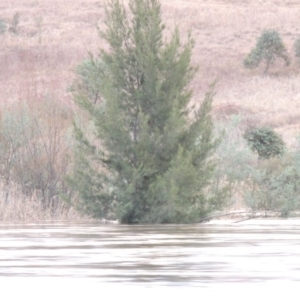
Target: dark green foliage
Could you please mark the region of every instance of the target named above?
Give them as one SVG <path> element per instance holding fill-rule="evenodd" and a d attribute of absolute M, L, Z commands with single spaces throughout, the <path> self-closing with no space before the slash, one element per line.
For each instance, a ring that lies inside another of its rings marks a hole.
<path fill-rule="evenodd" d="M 259 158 L 266 159 L 273 157 L 279 156 L 283 154 L 285 147 L 285 145 L 280 135 L 277 134 L 273 129 L 266 127 L 260 127 L 256 128 L 248 129 L 244 135 L 244 137 L 252 151 L 256 152 L 259 156 Z"/>
<path fill-rule="evenodd" d="M 294 46 L 295 56 L 298 57 L 300 57 L 300 38 L 299 38 L 295 41 Z"/>
<path fill-rule="evenodd" d="M 251 51 L 244 61 L 244 66 L 250 69 L 258 67 L 261 62 L 264 61 L 266 62 L 265 74 L 268 70 L 270 65 L 278 58 L 282 58 L 286 63 L 286 65 L 290 65 L 290 61 L 288 56 L 284 45 L 278 32 L 274 30 L 264 30 L 259 38 L 255 47 Z"/>
<path fill-rule="evenodd" d="M 249 140 L 240 138 L 239 122 L 242 121 L 241 116 L 233 116 L 231 123 L 219 124 L 225 132 L 225 138 L 223 138 L 217 151 L 219 161 L 216 170 L 221 182 L 225 180 L 229 183 L 232 203 L 240 204 L 243 197 L 244 204 L 251 208 L 255 212 L 265 213 L 267 215 L 276 213 L 283 217 L 289 216 L 300 208 L 300 188 L 299 184 L 300 178 L 300 157 L 299 150 L 290 153 L 286 149 L 283 154 L 284 147 L 281 138 L 279 143 L 282 147 L 278 147 L 283 151 L 274 151 L 282 154 L 274 157 L 267 155 L 268 159 L 259 160 L 259 164 L 255 163 L 257 159 L 256 155 L 258 152 L 254 146 L 250 152 L 251 145 L 255 145 L 262 146 L 259 137 L 264 138 L 266 133 L 263 127 L 247 131 Z M 246 141 L 250 147 L 244 147 Z M 265 130 L 269 133 L 270 129 Z M 262 130 L 264 134 L 260 134 Z"/>
<path fill-rule="evenodd" d="M 164 26 L 161 22 L 160 3 L 156 0 L 130 0 L 129 7 L 132 12 L 128 14 L 120 0 L 111 0 L 106 8 L 106 31 L 99 30 L 100 36 L 108 43 L 109 51 L 101 50 L 97 60 L 102 63 L 95 65 L 94 58 L 84 64 L 78 71 L 83 84 L 95 86 L 101 101 L 95 105 L 95 94 L 88 89 L 79 89 L 75 95 L 75 102 L 90 114 L 91 125 L 90 130 L 83 126 L 75 125 L 75 133 L 78 144 L 76 150 L 74 176 L 68 180 L 79 193 L 78 209 L 96 218 L 116 218 L 122 223 L 184 223 L 197 222 L 208 213 L 221 206 L 222 192 L 213 193 L 210 187 L 214 169 L 214 164 L 212 159 L 217 143 L 213 138 L 213 125 L 210 115 L 214 91 L 210 89 L 201 105 L 196 109 L 188 108 L 192 93 L 188 86 L 196 70 L 191 64 L 191 54 L 194 44 L 189 35 L 186 44 L 181 43 L 178 30 L 174 31 L 168 43 L 163 37 Z"/>
<path fill-rule="evenodd" d="M 7 27 L 6 22 L 2 19 L 0 19 L 0 35 L 3 35 L 6 31 Z"/>

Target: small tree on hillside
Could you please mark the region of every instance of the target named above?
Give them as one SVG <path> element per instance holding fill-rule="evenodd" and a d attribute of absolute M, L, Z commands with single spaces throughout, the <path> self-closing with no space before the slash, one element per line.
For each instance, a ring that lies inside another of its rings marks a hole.
<path fill-rule="evenodd" d="M 244 134 L 244 138 L 245 138 L 249 146 L 252 151 L 258 154 L 260 159 L 268 159 L 272 157 L 281 156 L 284 152 L 285 146 L 281 136 L 276 133 L 273 129 L 266 127 L 259 127 L 257 128 L 253 128 L 249 130 Z"/>
<path fill-rule="evenodd" d="M 294 46 L 295 56 L 298 57 L 300 57 L 300 37 L 295 41 Z"/>
<path fill-rule="evenodd" d="M 205 215 L 218 207 L 222 198 L 210 192 L 209 188 L 213 173 L 214 165 L 212 158 L 217 143 L 213 138 L 213 124 L 210 116 L 212 100 L 215 92 L 211 89 L 198 109 L 190 109 L 188 105 L 191 99 L 192 93 L 188 86 L 196 71 L 191 62 L 191 54 L 194 43 L 190 36 L 185 44 L 181 44 L 178 30 L 174 31 L 168 43 L 163 37 L 164 26 L 161 22 L 161 14 L 159 0 L 130 0 L 129 5 L 131 13 L 127 12 L 121 1 L 111 0 L 106 8 L 106 31 L 99 31 L 100 35 L 109 45 L 109 51 L 101 50 L 97 60 L 102 64 L 90 62 L 98 67 L 96 74 L 92 74 L 96 70 L 93 66 L 91 73 L 98 82 L 97 89 L 101 95 L 96 105 L 88 90 L 80 89 L 74 99 L 90 116 L 94 131 L 89 134 L 79 126 L 75 126 L 77 144 L 74 176 L 68 181 L 79 191 L 79 209 L 96 218 L 117 218 L 122 223 L 182 223 L 197 222 Z M 85 74 L 83 79 L 89 77 Z"/>
<path fill-rule="evenodd" d="M 244 66 L 247 68 L 254 68 L 258 67 L 261 61 L 265 61 L 266 67 L 264 72 L 267 73 L 270 65 L 278 58 L 282 58 L 286 63 L 286 65 L 290 65 L 290 61 L 285 47 L 278 32 L 274 30 L 264 30 L 259 38 L 255 47 L 251 51 L 244 61 Z"/>
<path fill-rule="evenodd" d="M 19 29 L 20 17 L 20 13 L 18 12 L 16 12 L 13 17 L 12 19 L 8 30 L 12 33 L 16 35 L 20 34 L 19 33 Z"/>

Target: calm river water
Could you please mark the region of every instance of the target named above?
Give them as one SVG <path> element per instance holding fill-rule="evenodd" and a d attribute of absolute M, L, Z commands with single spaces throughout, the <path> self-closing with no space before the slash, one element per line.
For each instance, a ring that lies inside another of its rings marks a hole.
<path fill-rule="evenodd" d="M 43 299 L 49 298 L 64 299 L 73 292 L 72 298 L 102 299 L 103 291 L 109 292 L 110 296 L 129 292 L 132 296 L 127 299 L 133 299 L 132 293 L 140 291 L 146 297 L 160 299 L 156 293 L 173 293 L 172 298 L 180 298 L 187 293 L 193 293 L 193 297 L 208 294 L 223 297 L 225 292 L 232 299 L 239 294 L 244 299 L 251 294 L 262 296 L 262 292 L 286 295 L 287 291 L 299 299 L 300 279 L 300 221 L 283 220 L 281 221 L 264 220 L 238 223 L 210 223 L 195 225 L 139 226 L 106 225 L 95 223 L 79 223 L 73 224 L 59 223 L 37 224 L 0 224 L 0 291 L 6 295 L 3 299 L 14 299 L 26 295 L 23 299 L 40 299 L 43 294 Z M 41 288 L 42 294 L 38 294 Z"/>

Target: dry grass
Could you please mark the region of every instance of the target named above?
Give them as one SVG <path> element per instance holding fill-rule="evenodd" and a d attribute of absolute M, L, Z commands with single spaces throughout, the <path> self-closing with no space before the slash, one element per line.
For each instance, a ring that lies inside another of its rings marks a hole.
<path fill-rule="evenodd" d="M 0 193 L 0 221 L 15 221 L 19 222 L 28 221 L 37 221 L 60 220 L 64 221 L 73 220 L 73 221 L 80 220 L 85 220 L 87 219 L 78 214 L 74 209 L 69 207 L 62 202 L 58 201 L 58 206 L 53 213 L 50 208 L 46 209 L 42 206 L 42 202 L 34 195 L 31 197 L 26 197 L 20 192 L 20 188 L 16 185 L 13 185 L 10 190 L 10 197 L 6 203 L 5 197 L 5 193 L 3 192 Z M 1 182 L 0 186 L 0 190 L 4 191 L 5 189 L 3 184 Z"/>
<path fill-rule="evenodd" d="M 251 111 L 253 121 L 274 126 L 283 136 L 287 143 L 291 144 L 300 127 L 299 110 L 300 89 L 298 83 L 300 68 L 293 56 L 292 45 L 300 33 L 300 2 L 291 0 L 249 1 L 227 0 L 161 0 L 164 19 L 171 29 L 176 23 L 184 36 L 191 29 L 196 41 L 193 60 L 201 67 L 194 84 L 194 101 L 201 101 L 209 83 L 217 77 L 218 81 L 215 103 L 216 110 L 220 105 L 238 105 L 243 112 Z M 71 97 L 67 90 L 72 81 L 74 67 L 86 56 L 88 51 L 96 53 L 98 48 L 103 46 L 97 35 L 95 23 L 103 25 L 104 13 L 104 1 L 87 0 L 83 1 L 75 0 L 46 0 L 40 1 L 18 0 L 14 1 L 2 1 L 0 17 L 9 23 L 15 13 L 20 12 L 19 36 L 7 34 L 0 40 L 0 94 L 2 103 L 25 99 L 40 98 L 47 93 L 67 104 L 71 105 Z M 291 67 L 284 67 L 280 62 L 271 69 L 268 76 L 262 76 L 262 69 L 251 71 L 243 69 L 242 60 L 252 47 L 261 31 L 267 28 L 274 28 L 279 31 L 293 59 Z"/>
<path fill-rule="evenodd" d="M 244 115 L 246 124 L 266 124 L 272 126 L 283 135 L 284 140 L 292 146 L 300 129 L 300 105 L 299 64 L 293 54 L 293 43 L 300 34 L 300 2 L 295 0 L 165 0 L 161 0 L 164 21 L 172 28 L 177 24 L 184 37 L 190 29 L 196 41 L 193 58 L 194 62 L 201 67 L 193 85 L 195 102 L 201 102 L 208 86 L 214 79 L 218 78 L 217 91 L 214 103 L 214 115 L 216 119 L 239 113 Z M 89 52 L 96 53 L 98 48 L 104 46 L 97 34 L 95 23 L 103 27 L 104 13 L 104 0 L 17 0 L 13 1 L 3 0 L 0 5 L 1 11 L 0 17 L 9 23 L 16 12 L 20 13 L 19 35 L 7 33 L 0 37 L 0 96 L 2 108 L 12 103 L 26 101 L 40 103 L 49 95 L 64 105 L 73 106 L 68 88 L 74 77 L 74 68 Z M 243 68 L 243 60 L 255 43 L 262 30 L 272 28 L 279 31 L 292 59 L 292 63 L 288 68 L 280 62 L 271 68 L 267 76 L 263 76 L 263 68 L 255 70 L 247 70 Z M 12 208 L 6 208 L 1 217 L 7 219 L 11 218 Z M 21 220 L 24 216 L 23 209 L 17 205 L 13 207 Z"/>

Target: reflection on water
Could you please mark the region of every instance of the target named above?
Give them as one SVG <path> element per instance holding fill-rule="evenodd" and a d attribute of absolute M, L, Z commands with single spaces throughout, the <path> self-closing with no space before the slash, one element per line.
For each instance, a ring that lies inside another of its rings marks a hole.
<path fill-rule="evenodd" d="M 67 224 L 57 223 L 53 224 L 0 225 L 0 284 L 3 280 L 22 279 L 24 283 L 30 278 L 61 280 L 73 279 L 101 284 L 113 284 L 110 286 L 162 287 L 195 287 L 210 288 L 218 284 L 218 288 L 235 284 L 276 284 L 280 282 L 297 283 L 300 278 L 300 222 L 286 221 L 261 221 L 260 224 L 248 221 L 243 223 L 155 226 L 132 226 L 106 225 L 94 223 L 86 224 Z"/>

